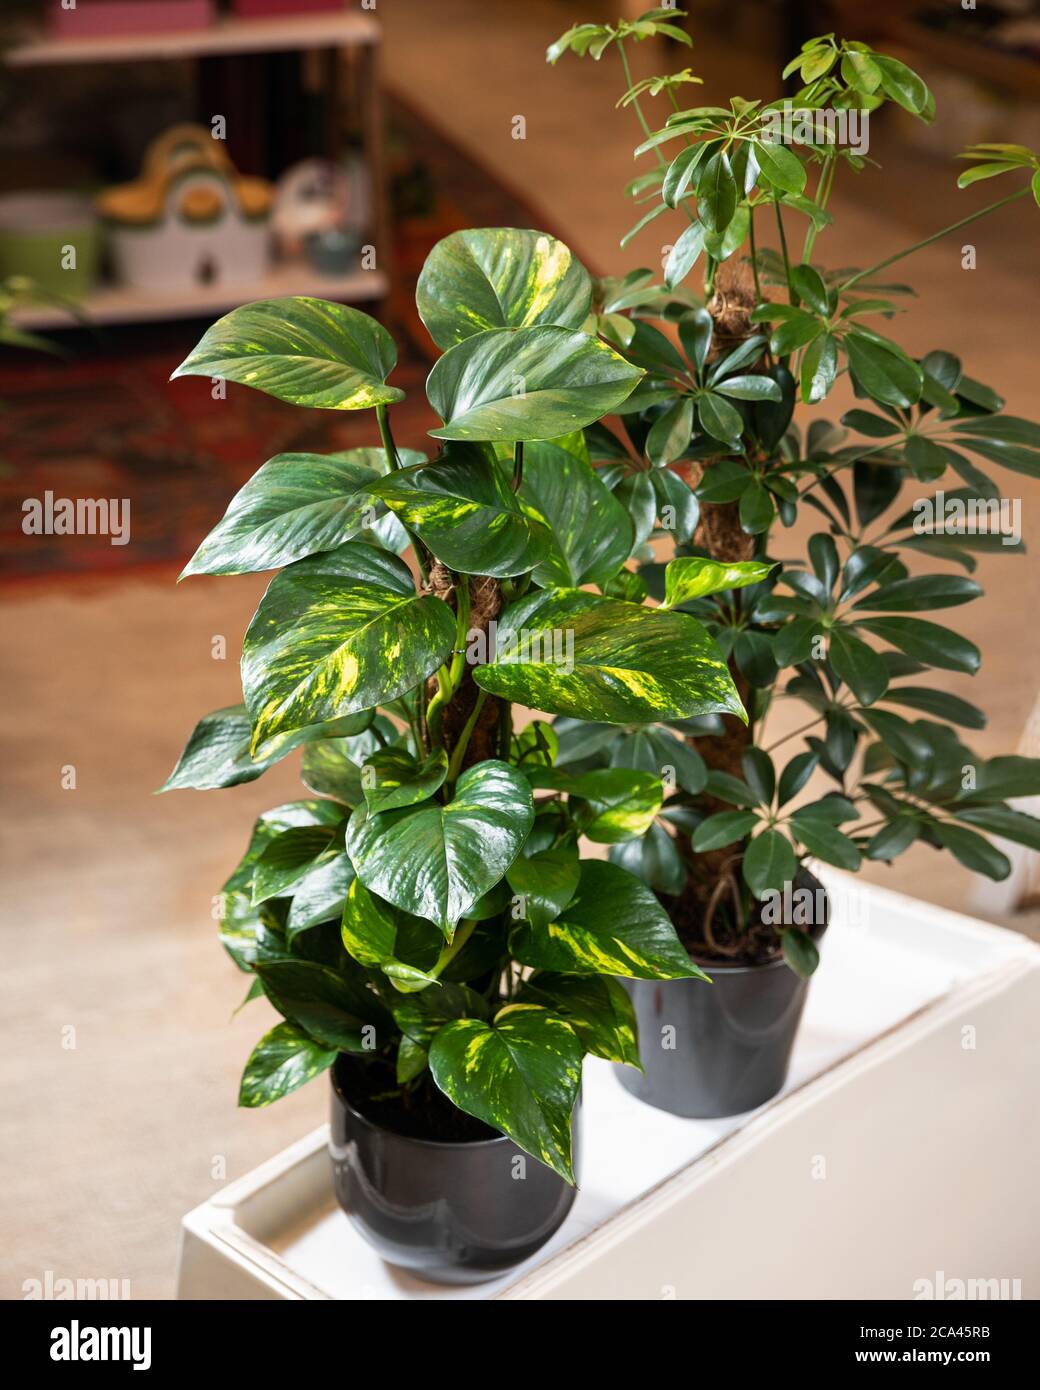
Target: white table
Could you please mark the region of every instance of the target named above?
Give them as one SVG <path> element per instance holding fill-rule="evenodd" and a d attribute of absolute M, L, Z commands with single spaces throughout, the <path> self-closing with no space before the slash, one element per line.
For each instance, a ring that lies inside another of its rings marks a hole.
<path fill-rule="evenodd" d="M 621 1090 L 608 1064 L 589 1058 L 584 1083 L 585 1157 L 578 1200 L 556 1238 L 518 1271 L 469 1289 L 434 1286 L 384 1264 L 354 1231 L 332 1198 L 324 1128 L 315 1132 L 184 1217 L 177 1293 L 180 1298 L 389 1299 L 414 1298 L 915 1298 L 938 1278 L 1018 1278 L 1025 1298 L 1040 1288 L 1038 1221 L 1037 1018 L 1040 1013 L 1040 948 L 1018 935 L 820 869 L 833 897 L 834 919 L 811 990 L 787 1088 L 777 1099 L 749 1115 L 714 1121 L 683 1120 L 644 1106 Z"/>

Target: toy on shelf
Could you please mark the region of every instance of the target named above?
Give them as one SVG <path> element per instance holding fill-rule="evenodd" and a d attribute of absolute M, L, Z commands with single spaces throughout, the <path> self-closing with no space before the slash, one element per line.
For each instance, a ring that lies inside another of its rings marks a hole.
<path fill-rule="evenodd" d="M 239 175 L 220 141 L 205 126 L 177 125 L 150 144 L 139 179 L 103 192 L 96 205 L 107 227 L 116 277 L 127 287 L 150 290 L 188 288 L 202 284 L 242 284 L 262 278 L 269 264 L 269 219 L 274 189 L 267 180 Z"/>
<path fill-rule="evenodd" d="M 283 257 L 294 259 L 304 255 L 319 274 L 334 275 L 346 273 L 355 262 L 369 220 L 371 200 L 366 170 L 361 160 L 348 160 L 342 165 L 313 157 L 289 168 L 278 181 L 272 215 L 272 228 L 279 251 Z"/>

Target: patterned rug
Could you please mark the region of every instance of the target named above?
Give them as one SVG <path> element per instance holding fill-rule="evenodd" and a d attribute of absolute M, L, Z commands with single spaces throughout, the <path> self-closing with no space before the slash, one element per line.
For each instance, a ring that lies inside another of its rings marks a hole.
<path fill-rule="evenodd" d="M 0 357 L 0 577 L 18 583 L 85 581 L 153 570 L 163 577 L 178 571 L 222 514 L 233 492 L 268 458 L 285 451 L 329 452 L 378 442 L 371 412 L 305 411 L 231 384 L 225 400 L 213 400 L 206 379 L 167 380 L 203 331 L 206 323 L 186 321 L 67 334 L 68 357 L 6 351 Z M 435 423 L 422 390 L 434 350 L 414 310 L 414 285 L 425 256 L 439 238 L 462 227 L 488 225 L 545 226 L 539 214 L 397 98 L 390 100 L 389 135 L 395 290 L 380 313 L 397 340 L 400 357 L 393 381 L 409 394 L 392 412 L 398 444 L 429 449 L 426 431 Z M 114 546 L 109 535 L 26 535 L 22 529 L 24 500 L 44 498 L 49 491 L 55 499 L 129 499 L 130 543 Z"/>

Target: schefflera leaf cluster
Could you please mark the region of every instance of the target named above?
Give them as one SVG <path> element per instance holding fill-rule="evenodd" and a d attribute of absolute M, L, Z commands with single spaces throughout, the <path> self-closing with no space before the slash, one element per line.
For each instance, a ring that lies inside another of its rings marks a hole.
<path fill-rule="evenodd" d="M 972 872 L 999 880 L 1012 872 L 1006 842 L 1040 849 L 1040 819 L 1014 803 L 1040 794 L 1040 759 L 978 755 L 959 732 L 984 730 L 987 716 L 950 684 L 979 670 L 982 653 L 946 614 L 982 597 L 977 557 L 1020 554 L 1018 478 L 1040 479 L 1040 423 L 1005 413 L 999 386 L 983 384 L 950 350 L 911 355 L 888 329 L 913 290 L 886 272 L 906 257 L 1013 203 L 1040 205 L 1040 153 L 1017 143 L 984 143 L 962 151 L 961 189 L 999 179 L 1003 196 L 865 267 L 831 266 L 824 259 L 836 185 L 871 164 L 827 117 L 894 106 L 925 123 L 935 118 L 935 101 L 924 80 L 898 59 L 833 32 L 808 39 L 779 75 L 796 89 L 781 99 L 683 107 L 678 97 L 697 79 L 688 69 L 632 82 L 627 51 L 659 34 L 689 46 L 682 9 L 657 7 L 617 24 L 577 23 L 548 48 L 547 57 L 615 61 L 626 86 L 618 104 L 632 110 L 643 134 L 634 154 L 645 163 L 625 191 L 641 212 L 622 246 L 651 223 L 669 249 L 662 280 L 645 267 L 594 287 L 596 330 L 646 375 L 620 410 L 625 434 L 595 439 L 596 456 L 621 468 L 652 465 L 625 499 L 634 517 L 653 518 L 638 492 L 675 490 L 673 464 L 693 479 L 695 531 L 680 507 L 676 524 L 645 532 L 659 547 L 631 576 L 669 609 L 698 616 L 729 660 L 746 695 L 748 723 L 665 720 L 626 728 L 604 721 L 560 720 L 554 777 L 601 790 L 618 769 L 672 770 L 666 801 L 648 812 L 639 839 L 618 836 L 609 854 L 681 911 L 694 947 L 739 959 L 762 920 L 810 860 L 857 872 L 866 862 L 889 863 L 917 843 L 948 853 Z M 774 922 L 785 958 L 804 977 L 819 963 L 816 944 L 795 922 Z M 835 420 L 819 415 L 835 391 L 850 389 L 855 401 Z M 813 520 L 804 547 L 783 531 Z"/>
<path fill-rule="evenodd" d="M 550 723 L 512 719 L 513 703 L 540 712 L 619 724 L 745 713 L 722 654 L 697 617 L 640 601 L 626 565 L 646 534 L 591 463 L 585 431 L 628 399 L 645 372 L 588 332 L 592 282 L 562 242 L 534 230 L 486 229 L 452 234 L 433 249 L 417 285 L 417 307 L 441 354 L 428 376 L 427 396 L 439 419 L 434 456 L 396 446 L 391 427 L 396 351 L 388 331 L 361 311 L 304 297 L 248 304 L 216 322 L 174 375 L 217 376 L 317 409 L 375 410 L 378 443 L 333 455 L 285 453 L 263 463 L 189 562 L 185 576 L 276 571 L 244 638 L 241 703 L 204 717 L 164 788 L 222 788 L 253 780 L 296 748 L 308 797 L 263 814 L 221 897 L 221 943 L 285 1019 L 259 1041 L 242 1076 L 241 1104 L 266 1105 L 323 1071 L 343 1051 L 382 1068 L 405 1106 L 431 1086 L 573 1182 L 570 1127 L 585 1053 L 639 1066 L 635 1019 L 617 976 L 657 979 L 700 977 L 653 892 L 623 866 L 580 857 L 580 835 L 606 843 L 640 833 L 664 799 L 662 780 L 634 767 L 576 784 L 554 768 L 558 742 Z M 499 600 L 496 637 L 469 624 L 476 597 L 492 586 Z M 475 754 L 474 736 L 489 701 L 498 709 L 493 746 Z"/>

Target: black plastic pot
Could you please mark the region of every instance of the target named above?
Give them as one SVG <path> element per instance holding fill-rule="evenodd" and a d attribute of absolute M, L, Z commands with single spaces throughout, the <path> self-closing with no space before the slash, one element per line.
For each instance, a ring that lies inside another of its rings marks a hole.
<path fill-rule="evenodd" d="M 401 1135 L 377 1125 L 360 1113 L 348 1099 L 349 1073 L 338 1058 L 331 1071 L 332 1085 L 330 1149 L 336 1198 L 354 1225 L 385 1260 L 432 1281 L 447 1284 L 471 1284 L 494 1278 L 532 1255 L 558 1230 L 574 1202 L 576 1190 L 505 1136 L 467 1142 L 438 1142 Z M 575 1171 L 578 1167 L 580 1143 L 580 1101 L 574 1112 Z"/>
<path fill-rule="evenodd" d="M 643 1074 L 628 1066 L 615 1068 L 624 1089 L 649 1105 L 686 1118 L 716 1118 L 747 1112 L 777 1095 L 786 1081 L 792 1049 L 807 995 L 808 982 L 795 974 L 782 958 L 767 964 L 742 966 L 699 961 L 714 983 L 693 980 L 653 981 L 623 979 L 637 1014 Z M 818 941 L 825 929 L 830 908 L 821 884 L 809 874 L 800 875 L 795 887 L 820 891 L 824 905 L 823 920 L 804 928 Z"/>

